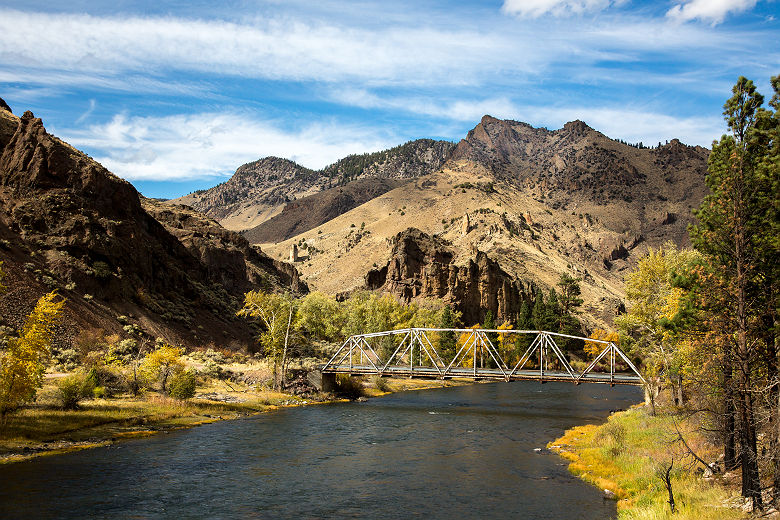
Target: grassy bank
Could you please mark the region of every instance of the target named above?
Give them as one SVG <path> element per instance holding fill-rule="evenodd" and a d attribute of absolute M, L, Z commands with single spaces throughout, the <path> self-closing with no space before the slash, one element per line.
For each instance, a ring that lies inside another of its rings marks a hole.
<path fill-rule="evenodd" d="M 301 397 L 248 384 L 215 380 L 199 387 L 195 398 L 182 401 L 163 396 L 155 392 L 148 392 L 140 396 L 122 395 L 109 399 L 90 399 L 82 401 L 77 410 L 63 410 L 56 400 L 56 379 L 48 379 L 35 402 L 8 417 L 5 425 L 0 426 L 0 463 L 18 462 L 39 456 L 56 454 L 105 445 L 125 439 L 199 425 L 220 420 L 235 419 L 283 407 L 300 406 L 341 401 L 340 396 L 328 394 Z M 356 379 L 362 397 L 375 397 L 395 392 L 468 384 L 461 381 L 383 379 L 378 388 L 375 381 Z"/>
<path fill-rule="evenodd" d="M 727 474 L 704 479 L 697 469 L 697 464 L 677 435 L 677 427 L 692 450 L 706 461 L 715 461 L 719 454 L 705 439 L 692 421 L 670 415 L 650 416 L 644 407 L 638 407 L 630 410 L 613 414 L 606 424 L 580 426 L 567 431 L 564 436 L 548 444 L 549 448 L 570 462 L 569 469 L 572 473 L 602 489 L 611 491 L 617 498 L 619 519 L 646 520 L 654 519 L 697 520 L 716 520 L 745 518 L 744 514 L 733 506 L 741 502 L 734 496 L 740 491 L 734 487 L 735 475 Z M 671 480 L 677 511 L 671 515 L 668 491 L 660 475 L 672 463 Z"/>

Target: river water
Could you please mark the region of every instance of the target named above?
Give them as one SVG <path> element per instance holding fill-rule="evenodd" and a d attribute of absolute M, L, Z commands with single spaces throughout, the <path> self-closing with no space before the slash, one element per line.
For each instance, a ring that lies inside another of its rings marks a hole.
<path fill-rule="evenodd" d="M 639 388 L 586 384 L 517 382 L 485 384 L 401 393 L 361 402 L 284 409 L 246 419 L 216 423 L 95 449 L 0 467 L 0 519 L 90 518 L 133 519 L 187 518 L 413 518 L 454 520 L 464 518 L 600 519 L 615 518 L 615 502 L 602 499 L 598 490 L 569 475 L 562 459 L 546 450 L 536 451 L 574 425 L 604 420 L 611 409 L 624 408 L 642 399 Z"/>

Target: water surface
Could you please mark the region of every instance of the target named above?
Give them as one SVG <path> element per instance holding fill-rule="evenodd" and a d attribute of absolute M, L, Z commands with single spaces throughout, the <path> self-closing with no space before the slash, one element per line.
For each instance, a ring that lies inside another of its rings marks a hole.
<path fill-rule="evenodd" d="M 605 419 L 610 410 L 624 408 L 642 399 L 639 388 L 588 384 L 512 382 L 400 393 L 370 401 L 285 409 L 247 419 L 222 422 L 85 451 L 0 466 L 0 518 L 114 518 L 118 519 L 177 518 L 416 518 L 453 520 L 463 518 L 601 519 L 615 517 L 615 502 L 602 500 L 599 491 L 568 474 L 565 463 L 554 454 L 537 450 L 572 426 Z"/>

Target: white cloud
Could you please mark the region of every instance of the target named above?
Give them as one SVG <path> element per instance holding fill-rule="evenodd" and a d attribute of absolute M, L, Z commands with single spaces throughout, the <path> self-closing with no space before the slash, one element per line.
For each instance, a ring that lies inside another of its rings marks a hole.
<path fill-rule="evenodd" d="M 251 24 L 177 18 L 101 17 L 87 15 L 30 13 L 0 9 L 0 61 L 2 65 L 59 71 L 78 71 L 97 74 L 139 72 L 151 76 L 166 74 L 171 70 L 234 75 L 256 78 L 320 81 L 342 81 L 356 78 L 373 83 L 393 83 L 401 78 L 407 83 L 445 82 L 449 84 L 468 84 L 476 79 L 475 71 L 495 67 L 495 58 L 517 70 L 532 70 L 533 56 L 522 58 L 508 55 L 516 48 L 500 35 L 487 35 L 471 29 L 460 30 L 405 26 L 393 26 L 375 30 L 321 23 L 306 23 L 292 19 L 264 19 Z M 454 61 L 458 62 L 457 73 L 452 74 Z"/>
<path fill-rule="evenodd" d="M 381 97 L 364 89 L 345 89 L 332 92 L 331 99 L 342 104 L 364 108 L 372 108 L 398 110 L 412 113 L 457 121 L 478 121 L 484 114 L 493 114 L 510 113 L 515 109 L 512 103 L 507 97 L 497 97 L 478 100 L 451 100 L 444 102 L 438 102 L 429 98 L 413 97 Z"/>
<path fill-rule="evenodd" d="M 580 119 L 611 138 L 651 144 L 677 138 L 687 144 L 707 146 L 724 131 L 722 119 L 716 115 L 709 117 L 681 117 L 635 108 L 590 107 L 578 105 L 547 107 L 516 104 L 507 98 L 491 98 L 475 100 L 438 101 L 425 98 L 393 97 L 383 98 L 364 90 L 347 90 L 334 95 L 334 100 L 359 107 L 401 110 L 412 113 L 457 121 L 477 123 L 482 116 L 487 114 L 502 119 L 513 119 L 537 126 L 545 126 L 549 128 L 559 128 L 569 121 Z"/>
<path fill-rule="evenodd" d="M 613 2 L 610 0 L 505 0 L 502 9 L 505 13 L 516 15 L 523 17 L 536 18 L 548 14 L 555 16 L 564 16 L 581 14 L 588 12 L 600 11 L 610 6 Z"/>
<path fill-rule="evenodd" d="M 94 111 L 96 107 L 96 103 L 95 99 L 89 99 L 89 106 L 87 110 L 78 117 L 75 121 L 76 124 L 80 124 L 90 117 Z"/>
<path fill-rule="evenodd" d="M 677 4 L 667 11 L 666 16 L 678 22 L 684 22 L 691 21 L 696 19 L 710 22 L 714 25 L 722 22 L 729 13 L 743 12 L 756 6 L 757 0 L 688 0 L 682 3 Z"/>
<path fill-rule="evenodd" d="M 565 122 L 575 119 L 579 119 L 611 138 L 623 140 L 634 143 L 641 141 L 646 145 L 651 145 L 677 138 L 686 144 L 710 147 L 713 140 L 721 136 L 724 130 L 723 120 L 717 115 L 709 117 L 679 117 L 661 113 L 632 108 L 618 109 L 607 107 L 571 107 L 540 108 L 529 107 L 522 111 L 534 121 L 541 121 L 553 128 L 560 128 Z"/>
<path fill-rule="evenodd" d="M 397 144 L 398 138 L 383 136 L 375 129 L 331 123 L 319 123 L 289 131 L 280 128 L 271 121 L 260 121 L 243 114 L 201 113 L 160 117 L 128 117 L 120 113 L 107 123 L 63 133 L 62 138 L 77 147 L 85 148 L 99 162 L 116 174 L 128 180 L 181 180 L 212 177 L 216 175 L 229 176 L 241 164 L 269 155 L 285 157 L 311 168 L 320 168 L 348 154 L 379 150 Z"/>

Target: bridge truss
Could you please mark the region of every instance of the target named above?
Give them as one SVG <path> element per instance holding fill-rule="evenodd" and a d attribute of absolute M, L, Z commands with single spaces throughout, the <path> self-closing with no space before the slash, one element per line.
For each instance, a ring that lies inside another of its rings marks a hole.
<path fill-rule="evenodd" d="M 321 369 L 322 373 L 370 374 L 382 376 L 399 376 L 429 378 L 463 378 L 505 380 L 569 381 L 578 384 L 585 382 L 637 385 L 645 384 L 645 380 L 631 361 L 613 342 L 544 331 L 488 329 L 411 328 L 355 335 L 348 338 Z M 555 338 L 587 341 L 604 347 L 583 372 L 576 373 Z M 518 335 L 533 336 L 533 340 L 511 369 L 488 334 L 502 335 L 507 339 Z M 435 346 L 444 334 L 460 336 L 454 355 L 445 360 Z M 609 363 L 609 372 L 596 370 L 596 366 Z"/>

